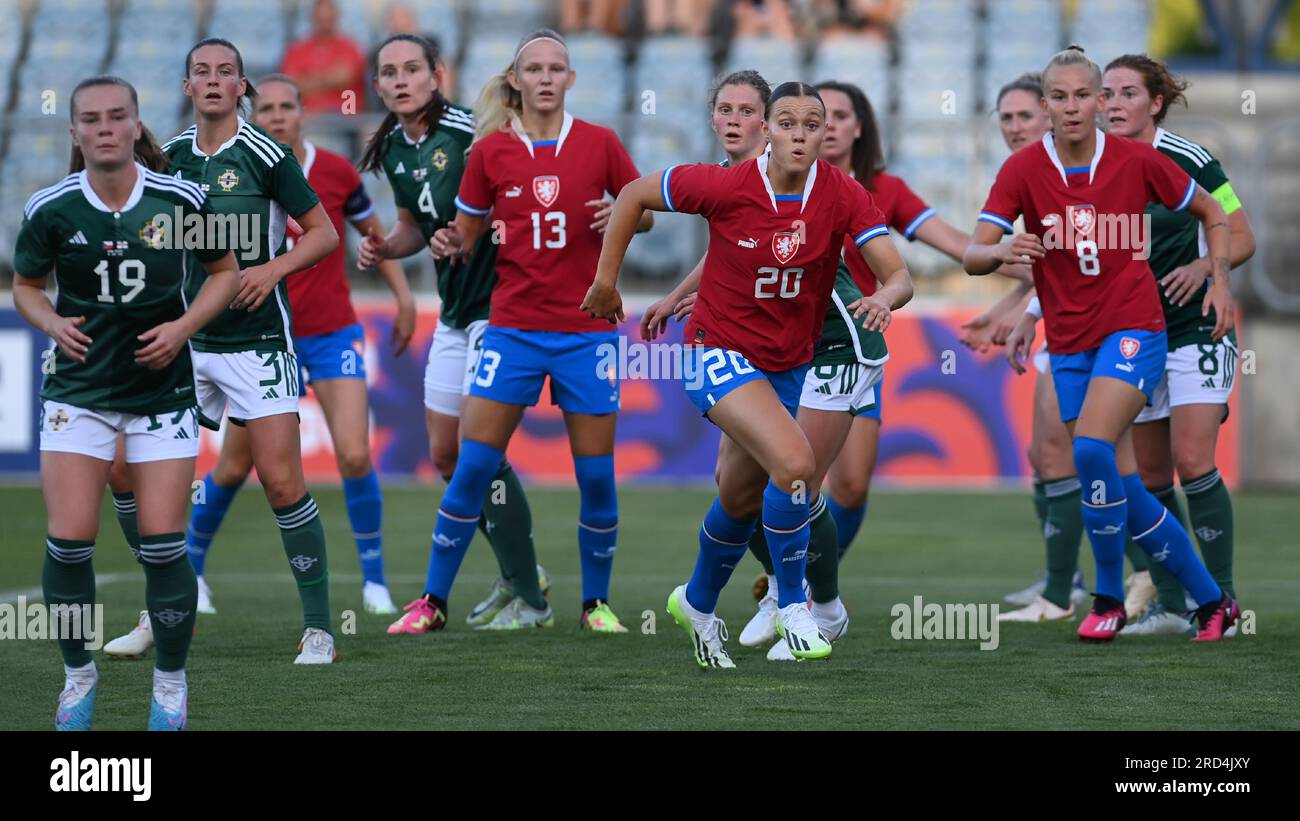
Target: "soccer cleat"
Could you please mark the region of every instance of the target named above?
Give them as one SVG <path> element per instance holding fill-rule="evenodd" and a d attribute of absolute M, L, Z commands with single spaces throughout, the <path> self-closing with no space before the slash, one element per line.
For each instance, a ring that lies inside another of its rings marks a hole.
<path fill-rule="evenodd" d="M 834 603 L 839 608 L 833 617 L 825 617 L 818 614 L 817 610 L 813 610 L 813 617 L 822 635 L 826 637 L 828 641 L 833 642 L 837 641 L 847 633 L 849 618 L 847 611 L 838 597 Z M 820 609 L 824 605 L 815 605 Z"/>
<path fill-rule="evenodd" d="M 1026 588 L 1006 595 L 1004 599 L 1007 603 L 1020 606 L 1027 606 L 1032 603 L 1034 599 L 1045 591 L 1046 587 L 1046 572 L 1044 572 L 1038 581 Z"/>
<path fill-rule="evenodd" d="M 751 591 L 755 601 L 760 602 L 767 596 L 769 589 L 769 580 L 766 573 L 759 573 L 756 577 L 752 585 Z"/>
<path fill-rule="evenodd" d="M 792 654 L 786 641 L 782 639 L 773 643 L 766 655 L 767 660 L 772 661 L 801 661 Z"/>
<path fill-rule="evenodd" d="M 489 622 L 475 628 L 479 630 L 505 631 L 552 627 L 554 623 L 553 612 L 548 603 L 544 610 L 535 609 L 520 597 L 515 597 Z"/>
<path fill-rule="evenodd" d="M 497 577 L 492 581 L 487 597 L 474 606 L 466 618 L 466 623 L 473 626 L 482 626 L 492 622 L 497 615 L 514 599 L 512 587 L 503 577 Z"/>
<path fill-rule="evenodd" d="M 1196 611 L 1196 617 L 1200 626 L 1193 641 L 1215 641 L 1228 637 L 1227 632 L 1235 625 L 1241 614 L 1240 608 L 1235 600 L 1225 593 L 1218 602 L 1205 605 Z"/>
<path fill-rule="evenodd" d="M 598 599 L 596 605 L 582 614 L 580 621 L 580 628 L 587 629 L 597 633 L 606 633 L 610 634 L 627 633 L 628 629 L 623 625 L 606 602 Z"/>
<path fill-rule="evenodd" d="M 114 639 L 106 644 L 103 649 L 105 653 L 116 658 L 127 659 L 136 659 L 141 658 L 151 650 L 154 645 L 150 618 L 147 610 L 141 610 L 139 617 L 138 624 L 127 634 Z"/>
<path fill-rule="evenodd" d="M 187 685 L 155 682 L 147 730 L 152 731 L 180 731 L 185 729 L 187 722 L 188 690 Z"/>
<path fill-rule="evenodd" d="M 386 632 L 391 635 L 406 634 L 419 634 L 445 628 L 447 618 L 441 609 L 422 596 L 403 607 L 404 614 L 387 628 Z"/>
<path fill-rule="evenodd" d="M 59 697 L 55 719 L 55 731 L 89 731 L 91 727 L 97 691 L 98 679 L 97 673 L 93 673 L 89 676 L 66 676 L 65 686 Z"/>
<path fill-rule="evenodd" d="M 752 617 L 742 630 L 739 639 L 741 645 L 747 647 L 760 647 L 772 642 L 776 634 L 775 621 L 776 623 L 777 600 L 772 590 L 768 589 L 758 603 L 757 613 Z"/>
<path fill-rule="evenodd" d="M 307 628 L 298 646 L 300 653 L 294 660 L 294 664 L 314 665 L 332 664 L 336 657 L 333 635 L 322 629 L 318 628 Z"/>
<path fill-rule="evenodd" d="M 1157 600 L 1139 619 L 1123 628 L 1119 634 L 1128 636 L 1133 635 L 1185 635 L 1195 633 L 1188 615 L 1170 612 Z"/>
<path fill-rule="evenodd" d="M 1044 597 L 1038 596 L 1026 607 L 1004 613 L 999 613 L 997 620 L 1001 622 L 1023 622 L 1036 623 L 1071 620 L 1076 610 L 1072 601 L 1068 609 L 1063 609 Z"/>
<path fill-rule="evenodd" d="M 726 649 L 725 644 L 729 637 L 725 622 L 713 614 L 702 614 L 695 610 L 686 599 L 685 585 L 679 585 L 668 597 L 667 610 L 674 620 L 687 634 L 691 641 L 696 662 L 702 668 L 734 669 L 735 665 Z"/>
<path fill-rule="evenodd" d="M 1110 641 L 1125 626 L 1126 620 L 1123 603 L 1117 599 L 1098 594 L 1091 609 L 1079 627 L 1077 633 L 1081 639 L 1096 641 Z"/>
<path fill-rule="evenodd" d="M 1073 606 L 1081 606 L 1087 603 L 1090 595 L 1084 583 L 1082 573 L 1077 571 L 1073 576 L 1070 597 L 1070 604 Z"/>
<path fill-rule="evenodd" d="M 1149 571 L 1136 571 L 1128 579 L 1128 591 L 1125 597 L 1124 605 L 1127 621 L 1134 621 L 1140 618 L 1152 605 L 1158 595 L 1158 591 L 1151 579 Z"/>
<path fill-rule="evenodd" d="M 363 586 L 363 608 L 368 613 L 380 615 L 397 614 L 397 609 L 391 598 L 388 588 L 383 584 L 367 581 Z"/>
<path fill-rule="evenodd" d="M 831 654 L 832 648 L 829 640 L 823 635 L 804 602 L 800 602 L 777 610 L 776 631 L 788 643 L 791 654 L 796 658 L 805 660 L 826 658 Z"/>
<path fill-rule="evenodd" d="M 215 615 L 217 612 L 212 603 L 212 593 L 203 576 L 198 574 L 197 579 L 198 599 L 196 608 L 196 612 L 200 614 Z"/>

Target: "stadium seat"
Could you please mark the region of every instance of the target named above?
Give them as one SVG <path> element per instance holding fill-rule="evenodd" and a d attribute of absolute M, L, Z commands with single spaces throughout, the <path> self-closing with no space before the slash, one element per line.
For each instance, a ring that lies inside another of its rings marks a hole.
<path fill-rule="evenodd" d="M 244 60 L 246 75 L 253 77 L 278 69 L 287 44 L 287 12 L 280 0 L 217 0 L 206 35 L 227 39 L 238 47 Z"/>
<path fill-rule="evenodd" d="M 705 249 L 703 223 L 693 215 L 656 213 L 652 236 L 635 239 L 629 246 L 626 265 L 639 274 L 659 278 L 680 278 L 692 268 Z M 675 126 L 661 122 L 641 121 L 628 146 L 637 168 L 644 174 L 694 160 L 683 153 L 683 147 L 697 141 Z M 715 148 L 715 156 L 722 153 Z"/>
<path fill-rule="evenodd" d="M 455 64 L 459 61 L 464 44 L 462 35 L 464 15 L 456 0 L 408 0 L 408 4 L 417 16 L 421 31 L 437 38 L 445 61 Z M 376 42 L 388 32 L 378 31 Z"/>
<path fill-rule="evenodd" d="M 468 4 L 469 16 L 468 22 L 477 31 L 489 27 L 500 36 L 511 35 L 517 43 L 519 38 L 536 29 L 553 25 L 549 12 L 552 3 L 545 3 L 540 0 L 474 0 Z"/>
<path fill-rule="evenodd" d="M 690 139 L 681 147 L 690 152 L 687 156 L 697 158 L 705 155 L 700 153 L 707 145 L 708 97 L 714 74 L 706 43 L 701 40 L 678 36 L 648 38 L 643 41 L 631 69 L 631 86 L 632 108 L 638 115 L 633 118 L 637 124 L 674 124 L 692 133 L 702 132 L 703 136 Z M 642 113 L 648 108 L 651 113 Z"/>
<path fill-rule="evenodd" d="M 1095 62 L 1103 66 L 1110 60 L 1123 54 L 1134 53 L 1145 53 L 1148 49 L 1150 25 L 1150 4 L 1144 0 L 1088 0 L 1085 14 L 1077 9 L 1070 25 L 1070 33 L 1067 39 L 1084 47 Z"/>
<path fill-rule="evenodd" d="M 583 33 L 567 37 L 571 62 L 577 73 L 577 80 L 566 96 L 566 108 L 576 116 L 616 129 L 621 127 L 627 99 L 625 57 L 622 41 L 602 34 Z M 636 116 L 637 111 L 635 99 L 632 114 Z"/>
<path fill-rule="evenodd" d="M 465 57 L 458 74 L 459 91 L 455 99 L 461 101 L 466 105 L 471 105 L 489 79 L 508 67 L 512 61 L 517 43 L 517 38 L 512 36 L 495 35 L 490 37 L 477 37 L 472 39 L 468 45 Z"/>
<path fill-rule="evenodd" d="M 974 42 L 967 38 L 948 43 L 910 42 L 904 45 L 898 73 L 898 109 L 901 116 L 911 119 L 925 119 L 938 120 L 967 117 L 976 110 L 974 74 L 976 62 Z"/>
<path fill-rule="evenodd" d="M 784 40 L 764 37 L 741 38 L 733 42 L 724 64 L 724 73 L 738 70 L 757 69 L 773 88 L 782 82 L 793 81 L 813 82 L 807 75 L 798 45 Z"/>
<path fill-rule="evenodd" d="M 889 54 L 887 45 L 875 39 L 845 37 L 832 39 L 819 46 L 808 73 L 814 83 L 826 80 L 834 80 L 856 84 L 867 94 L 878 119 L 883 119 L 890 107 L 889 81 Z"/>

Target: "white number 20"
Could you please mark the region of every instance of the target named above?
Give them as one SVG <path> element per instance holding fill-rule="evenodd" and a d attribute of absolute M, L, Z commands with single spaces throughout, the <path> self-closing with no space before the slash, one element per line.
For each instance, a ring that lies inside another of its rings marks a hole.
<path fill-rule="evenodd" d="M 797 267 L 782 269 L 771 267 L 760 267 L 757 272 L 761 275 L 755 282 L 755 298 L 759 299 L 780 297 L 787 299 L 797 297 L 800 291 L 801 278 L 805 268 Z M 779 292 L 764 290 L 764 286 L 776 284 L 780 280 Z"/>

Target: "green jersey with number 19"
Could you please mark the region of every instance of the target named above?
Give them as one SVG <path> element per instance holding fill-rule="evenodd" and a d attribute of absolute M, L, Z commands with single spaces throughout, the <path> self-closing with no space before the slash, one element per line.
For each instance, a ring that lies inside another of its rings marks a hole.
<path fill-rule="evenodd" d="M 176 177 L 196 184 L 207 194 L 212 210 L 224 219 L 224 232 L 233 231 L 239 242 L 231 242 L 242 270 L 265 263 L 284 252 L 287 216 L 301 217 L 319 203 L 290 147 L 277 143 L 268 133 L 240 118 L 236 134 L 209 157 L 197 147 L 197 127 L 192 126 L 162 146 L 171 161 L 171 173 Z M 195 351 L 221 353 L 248 351 L 292 351 L 292 324 L 286 281 L 282 279 L 256 311 L 227 309 L 191 340 Z M 187 297 L 192 299 L 202 285 L 202 271 L 185 285 Z M 205 239 L 223 232 L 205 230 Z"/>
<path fill-rule="evenodd" d="M 1146 213 L 1150 216 L 1149 263 L 1157 281 L 1179 267 L 1189 264 L 1207 253 L 1200 221 L 1187 211 L 1173 212 L 1157 202 L 1147 206 Z M 1232 214 L 1242 207 L 1217 159 L 1202 147 L 1162 128 L 1157 128 L 1152 146 L 1172 159 L 1223 206 L 1226 214 Z M 1209 281 L 1199 287 L 1184 306 L 1176 306 L 1165 294 L 1165 287 L 1159 288 L 1166 321 L 1169 351 L 1189 345 L 1210 343 L 1216 317 L 1213 310 L 1206 316 L 1201 316 L 1202 305 Z M 1230 332 L 1235 345 L 1235 331 Z"/>
<path fill-rule="evenodd" d="M 226 248 L 207 248 L 189 254 L 165 230 L 176 214 L 209 216 L 208 202 L 199 187 L 136 165 L 136 185 L 121 211 L 113 211 L 93 192 L 84 170 L 34 194 L 27 203 L 15 248 L 14 265 L 18 276 L 38 280 L 53 271 L 58 287 L 56 311 L 62 317 L 86 317 L 79 330 L 91 339 L 84 363 L 77 363 L 57 348 L 46 366 L 41 398 L 89 409 L 145 415 L 179 411 L 196 405 L 195 387 L 189 350 L 184 348 L 169 366 L 154 371 L 135 363 L 135 353 L 146 345 L 136 337 L 160 324 L 178 319 L 187 310 L 181 287 L 199 263 L 222 259 Z"/>
<path fill-rule="evenodd" d="M 383 150 L 383 168 L 393 190 L 396 205 L 409 211 L 415 218 L 426 242 L 457 215 L 455 202 L 474 135 L 474 120 L 468 109 L 448 104 L 435 131 L 422 135 L 418 142 L 412 141 L 399 124 L 388 133 Z M 488 317 L 492 290 L 496 283 L 495 266 L 497 247 L 491 240 L 492 230 L 486 230 L 482 235 L 468 262 L 455 262 L 445 259 L 436 261 L 437 285 L 441 303 L 440 320 L 447 326 L 458 329 Z"/>

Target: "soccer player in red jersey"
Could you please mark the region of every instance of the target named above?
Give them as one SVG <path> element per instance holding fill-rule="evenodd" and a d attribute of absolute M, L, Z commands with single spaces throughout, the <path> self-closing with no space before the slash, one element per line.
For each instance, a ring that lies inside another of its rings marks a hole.
<path fill-rule="evenodd" d="M 1123 564 L 1126 527 L 1143 550 L 1173 573 L 1198 602 L 1199 640 L 1218 640 L 1240 615 L 1236 602 L 1219 588 L 1196 555 L 1185 531 L 1139 480 L 1129 428 L 1163 374 L 1166 345 L 1163 311 L 1146 256 L 1141 214 L 1149 202 L 1158 201 L 1175 211 L 1189 210 L 1204 225 L 1216 279 L 1228 276 L 1229 230 L 1222 207 L 1181 168 L 1146 144 L 1101 133 L 1096 127 L 1102 78 L 1099 68 L 1076 46 L 1055 55 L 1044 71 L 1045 105 L 1054 126 L 1041 142 L 1014 154 L 1001 168 L 963 262 L 972 275 L 986 275 L 1001 264 L 1033 259 L 1035 287 L 1042 304 L 1061 416 L 1071 431 L 1075 461 L 1083 492 L 1083 516 L 1093 547 L 1098 577 L 1094 606 L 1077 631 L 1086 640 L 1111 640 L 1124 625 Z M 1008 340 L 1008 359 L 1019 373 L 1033 338 L 1033 322 L 1022 321 Z M 997 241 L 1023 213 L 1026 230 L 1006 246 Z M 1220 310 L 1215 334 L 1221 337 L 1230 327 L 1231 315 Z"/>
<path fill-rule="evenodd" d="M 826 111 L 815 89 L 802 83 L 786 83 L 773 90 L 764 113 L 771 152 L 732 167 L 702 164 L 669 168 L 628 184 L 616 200 L 595 280 L 582 306 L 592 314 L 614 322 L 623 316 L 616 278 L 634 228 L 646 209 L 700 213 L 710 222 L 710 242 L 698 297 L 684 333 L 691 352 L 683 372 L 688 397 L 735 445 L 724 450 L 718 473 L 719 494 L 700 527 L 700 554 L 693 577 L 670 594 L 668 610 L 689 635 L 700 667 L 735 667 L 725 647 L 726 627 L 714 613 L 719 593 L 744 553 L 760 513 L 776 572 L 780 608 L 776 627 L 796 658 L 825 658 L 832 648 L 806 607 L 802 586 L 809 535 L 809 506 L 819 483 L 815 454 L 794 416 L 830 300 L 844 235 L 849 234 L 874 269 L 891 272 L 878 292 L 850 306 L 870 330 L 886 328 L 892 311 L 912 297 L 911 281 L 872 197 L 846 175 L 818 158 Z"/>
<path fill-rule="evenodd" d="M 553 401 L 561 407 L 569 434 L 581 499 L 578 539 L 583 579 L 582 628 L 605 633 L 627 632 L 607 602 L 617 535 L 617 504 L 613 456 L 616 413 L 619 407 L 619 373 L 600 368 L 617 336 L 606 321 L 585 316 L 579 306 L 596 267 L 601 232 L 609 218 L 603 196 L 618 193 L 638 172 L 613 131 L 572 117 L 564 109 L 565 93 L 576 79 L 563 38 L 551 30 L 539 30 L 522 39 L 510 68 L 492 81 L 507 112 L 503 128 L 474 143 L 461 184 L 455 221 L 435 233 L 431 246 L 436 258 L 462 254 L 471 250 L 486 227 L 498 238 L 497 280 L 476 373 L 461 410 L 461 449 L 453 475 L 439 508 L 424 595 L 406 606 L 406 614 L 389 628 L 389 633 L 420 633 L 443 626 L 451 585 L 477 526 L 485 495 L 526 407 L 537 403 L 544 379 L 550 376 Z M 518 598 L 511 603 L 513 620 L 537 626 L 554 624 L 549 605 L 540 611 Z M 636 227 L 647 231 L 652 222 L 648 215 Z M 496 120 L 495 114 L 483 113 L 478 120 Z"/>

